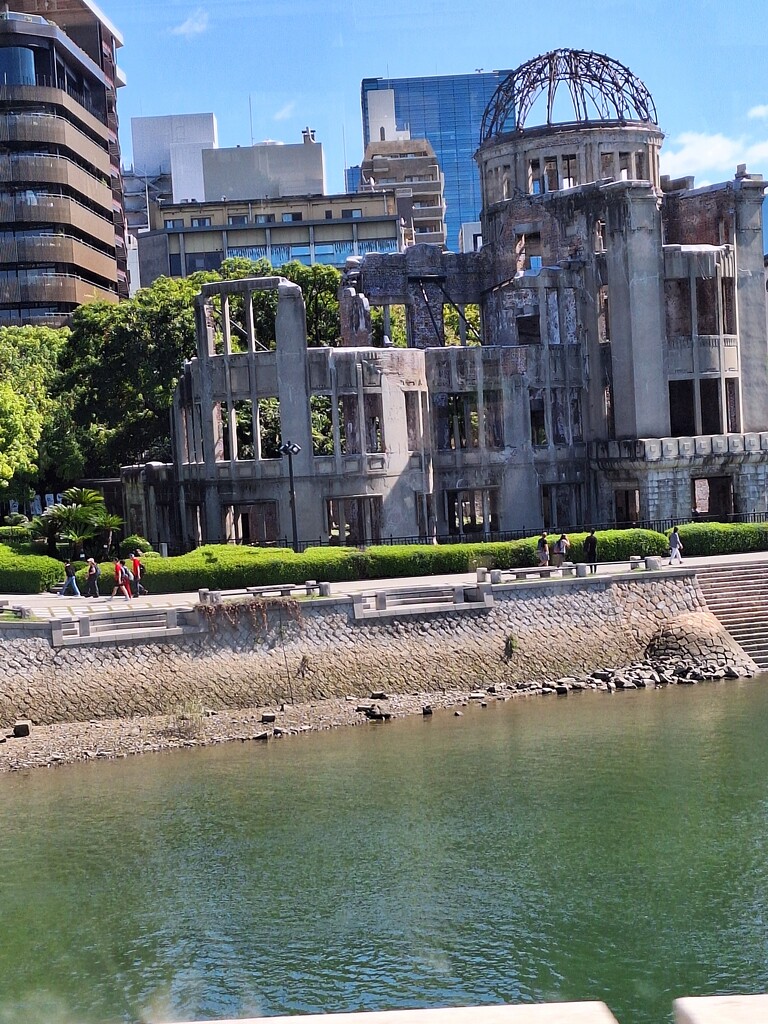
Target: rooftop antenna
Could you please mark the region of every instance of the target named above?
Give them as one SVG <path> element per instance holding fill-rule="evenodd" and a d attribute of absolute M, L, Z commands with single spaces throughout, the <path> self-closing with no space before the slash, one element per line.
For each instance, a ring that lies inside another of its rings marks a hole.
<path fill-rule="evenodd" d="M 254 144 L 253 124 L 252 101 L 252 96 L 249 92 L 249 112 L 250 134 L 250 142 L 252 147 Z"/>

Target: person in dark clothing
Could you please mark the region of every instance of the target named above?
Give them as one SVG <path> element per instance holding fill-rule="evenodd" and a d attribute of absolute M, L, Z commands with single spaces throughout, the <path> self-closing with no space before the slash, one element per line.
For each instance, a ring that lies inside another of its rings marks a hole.
<path fill-rule="evenodd" d="M 65 573 L 65 581 L 59 596 L 67 596 L 70 594 L 77 597 L 81 596 L 77 585 L 76 576 L 76 570 L 68 559 L 64 565 Z"/>
<path fill-rule="evenodd" d="M 593 574 L 597 572 L 597 540 L 594 528 L 584 541 L 583 549 L 585 559 L 590 567 L 590 573 Z"/>
<path fill-rule="evenodd" d="M 96 598 L 100 597 L 98 583 L 100 575 L 100 568 L 92 557 L 87 560 L 87 566 L 86 583 L 84 597 Z"/>

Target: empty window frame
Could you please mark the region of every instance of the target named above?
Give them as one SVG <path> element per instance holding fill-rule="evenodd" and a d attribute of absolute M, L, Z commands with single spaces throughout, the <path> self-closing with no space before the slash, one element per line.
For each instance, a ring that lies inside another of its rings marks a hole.
<path fill-rule="evenodd" d="M 646 153 L 642 150 L 635 151 L 635 178 L 638 180 L 648 180 Z"/>
<path fill-rule="evenodd" d="M 694 436 L 696 431 L 694 392 L 694 381 L 689 379 L 671 380 L 668 386 L 669 395 L 670 427 L 672 436 Z"/>
<path fill-rule="evenodd" d="M 278 397 L 258 399 L 257 410 L 258 448 L 259 458 L 263 460 L 276 459 L 282 457 L 279 449 L 282 442 L 281 437 L 280 406 Z"/>
<path fill-rule="evenodd" d="M 231 446 L 233 453 L 236 452 L 236 459 L 247 461 L 255 459 L 255 450 L 253 428 L 253 404 L 251 400 L 239 400 L 234 402 L 234 418 L 236 433 L 236 443 L 234 439 Z"/>
<path fill-rule="evenodd" d="M 553 443 L 557 445 L 563 445 L 568 443 L 568 427 L 567 423 L 568 409 L 566 402 L 566 389 L 553 386 L 550 390 L 550 403 Z"/>
<path fill-rule="evenodd" d="M 516 325 L 518 340 L 518 344 L 522 345 L 541 344 L 541 327 L 538 306 L 531 312 L 526 306 L 518 312 L 516 319 Z"/>
<path fill-rule="evenodd" d="M 550 192 L 559 190 L 558 164 L 556 156 L 545 157 L 544 164 L 544 179 L 545 191 Z"/>
<path fill-rule="evenodd" d="M 699 382 L 701 417 L 701 429 L 703 434 L 719 434 L 722 429 L 722 423 L 720 393 L 720 378 L 702 378 Z"/>
<path fill-rule="evenodd" d="M 504 445 L 503 412 L 503 399 L 502 390 L 486 389 L 483 393 L 484 419 L 484 438 L 486 447 L 492 449 L 502 449 Z"/>
<path fill-rule="evenodd" d="M 565 189 L 575 187 L 578 183 L 578 163 L 576 154 L 567 154 L 561 156 L 562 177 L 562 188 Z"/>
<path fill-rule="evenodd" d="M 543 185 L 541 171 L 540 159 L 530 159 L 528 165 L 528 192 L 531 194 L 540 194 L 543 190 Z"/>
<path fill-rule="evenodd" d="M 366 453 L 384 453 L 383 421 L 382 410 L 382 397 L 380 393 L 374 392 L 365 392 L 363 401 L 364 411 Z"/>
<path fill-rule="evenodd" d="M 338 396 L 338 419 L 340 454 L 346 455 L 361 454 L 361 449 L 359 430 L 359 408 L 358 397 L 356 393 L 342 395 Z"/>
<path fill-rule="evenodd" d="M 683 337 L 690 338 L 692 334 L 691 297 L 690 279 L 686 277 L 681 279 L 668 279 L 664 281 L 666 331 L 668 339 Z"/>
<path fill-rule="evenodd" d="M 707 336 L 719 335 L 717 302 L 717 283 L 715 279 L 696 278 L 697 334 Z"/>
<path fill-rule="evenodd" d="M 468 534 L 486 534 L 499 529 L 498 504 L 498 491 L 494 488 L 477 488 L 462 490 L 446 490 L 446 509 L 449 534 L 454 536 Z"/>
<path fill-rule="evenodd" d="M 433 403 L 434 407 L 438 450 L 465 450 L 479 447 L 479 425 L 477 395 L 473 392 L 460 392 L 458 393 L 439 393 L 434 396 Z"/>
<path fill-rule="evenodd" d="M 361 496 L 357 497 L 331 498 L 326 499 L 326 517 L 328 534 L 331 543 L 343 546 L 362 546 L 381 542 L 382 497 L 378 496 Z"/>
<path fill-rule="evenodd" d="M 515 247 L 517 255 L 517 270 L 536 269 L 542 269 L 542 246 L 540 233 L 535 232 L 516 235 Z"/>
<path fill-rule="evenodd" d="M 619 488 L 614 491 L 615 520 L 617 524 L 624 525 L 635 523 L 640 520 L 640 513 L 639 490 L 636 488 Z"/>
<path fill-rule="evenodd" d="M 725 383 L 725 392 L 727 423 L 727 431 L 730 433 L 737 433 L 741 432 L 740 417 L 739 386 L 739 378 L 726 378 Z"/>
<path fill-rule="evenodd" d="M 632 177 L 632 154 L 628 152 L 619 152 L 619 180 L 630 180 Z"/>
<path fill-rule="evenodd" d="M 613 151 L 604 151 L 600 153 L 600 161 L 601 179 L 610 179 L 614 178 L 614 165 L 615 155 Z"/>
<path fill-rule="evenodd" d="M 310 396 L 310 414 L 313 452 L 313 456 L 332 456 L 334 452 L 334 447 L 332 417 L 332 399 L 330 395 L 314 394 Z"/>
<path fill-rule="evenodd" d="M 610 323 L 609 292 L 607 284 L 600 287 L 598 294 L 598 338 L 599 342 L 604 343 L 610 341 Z"/>
<path fill-rule="evenodd" d="M 731 277 L 723 277 L 721 280 L 721 299 L 723 323 L 723 334 L 735 336 L 737 334 L 736 319 L 735 298 L 734 279 Z"/>
<path fill-rule="evenodd" d="M 406 418 L 408 451 L 413 453 L 421 450 L 422 444 L 422 433 L 420 413 L 421 392 L 413 390 L 404 391 L 404 397 Z"/>
<path fill-rule="evenodd" d="M 545 389 L 529 389 L 529 403 L 531 438 L 532 446 L 546 446 L 548 443 L 546 427 L 545 400 Z"/>

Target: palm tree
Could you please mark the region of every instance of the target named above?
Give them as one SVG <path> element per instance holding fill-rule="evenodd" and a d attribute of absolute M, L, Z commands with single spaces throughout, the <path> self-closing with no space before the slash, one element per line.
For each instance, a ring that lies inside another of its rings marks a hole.
<path fill-rule="evenodd" d="M 59 537 L 70 541 L 73 546 L 72 557 L 79 557 L 85 542 L 95 537 L 100 531 L 104 531 L 106 536 L 105 551 L 109 551 L 112 544 L 113 532 L 123 526 L 122 518 L 109 512 L 106 507 L 103 495 L 99 491 L 90 488 L 72 487 L 63 492 L 62 497 L 63 501 L 46 509 L 40 518 L 41 524 L 45 526 L 49 540 Z"/>

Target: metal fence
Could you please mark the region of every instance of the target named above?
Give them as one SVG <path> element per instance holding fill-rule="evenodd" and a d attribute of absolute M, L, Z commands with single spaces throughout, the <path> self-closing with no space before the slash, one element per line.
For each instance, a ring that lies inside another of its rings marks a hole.
<path fill-rule="evenodd" d="M 362 547 L 377 545 L 397 546 L 421 545 L 435 543 L 440 545 L 476 543 L 508 542 L 536 536 L 545 528 L 549 534 L 570 533 L 587 533 L 593 529 L 597 532 L 611 530 L 644 529 L 663 533 L 685 522 L 768 523 L 768 511 L 734 514 L 727 516 L 702 513 L 691 519 L 670 518 L 622 522 L 610 521 L 577 525 L 548 526 L 534 525 L 514 531 L 474 532 L 437 535 L 431 539 L 421 536 L 395 536 L 383 537 Z M 322 538 L 302 540 L 296 544 L 300 552 L 312 547 L 335 547 L 339 542 Z M 267 546 L 291 549 L 292 543 L 288 537 L 283 537 Z"/>

